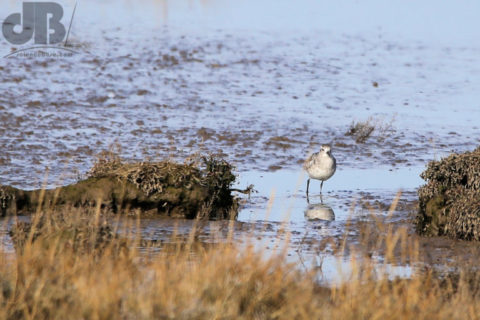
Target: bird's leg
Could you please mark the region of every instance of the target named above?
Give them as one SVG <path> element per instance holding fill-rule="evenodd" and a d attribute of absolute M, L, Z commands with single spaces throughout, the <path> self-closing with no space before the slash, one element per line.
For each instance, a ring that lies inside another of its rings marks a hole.
<path fill-rule="evenodd" d="M 308 201 L 308 191 L 309 189 L 310 177 L 307 181 L 307 186 L 306 191 L 307 199 Z"/>
<path fill-rule="evenodd" d="M 322 179 L 320 189 L 320 194 L 322 194 L 323 182 L 324 182 Z"/>
<path fill-rule="evenodd" d="M 321 204 L 323 204 L 323 197 L 321 192 L 320 195 Z"/>

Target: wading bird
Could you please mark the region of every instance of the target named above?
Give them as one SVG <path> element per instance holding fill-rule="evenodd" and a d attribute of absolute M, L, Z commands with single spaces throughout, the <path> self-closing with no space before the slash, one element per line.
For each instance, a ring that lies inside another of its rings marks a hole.
<path fill-rule="evenodd" d="M 323 182 L 327 180 L 335 174 L 336 168 L 336 161 L 335 157 L 331 153 L 331 149 L 330 145 L 322 145 L 320 151 L 311 155 L 305 162 L 303 168 L 308 172 L 309 178 L 307 181 L 307 187 L 306 191 L 307 199 L 308 201 L 308 195 L 310 179 L 315 179 L 321 181 L 320 194 L 322 194 Z"/>

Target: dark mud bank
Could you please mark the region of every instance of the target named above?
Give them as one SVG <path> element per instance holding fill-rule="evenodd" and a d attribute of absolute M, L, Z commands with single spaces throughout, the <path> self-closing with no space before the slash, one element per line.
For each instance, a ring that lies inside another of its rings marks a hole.
<path fill-rule="evenodd" d="M 25 214 L 31 214 L 39 208 L 84 207 L 98 207 L 116 212 L 131 212 L 139 210 L 143 213 L 157 214 L 174 218 L 183 218 L 232 219 L 236 218 L 238 211 L 238 201 L 232 194 L 231 186 L 235 180 L 231 165 L 223 160 L 212 157 L 203 157 L 181 164 L 170 161 L 133 163 L 125 163 L 114 157 L 99 160 L 90 171 L 86 179 L 70 185 L 53 189 L 27 191 L 8 186 L 0 186 L 0 206 L 2 215 Z"/>
<path fill-rule="evenodd" d="M 474 240 L 480 240 L 480 147 L 473 151 L 460 154 L 453 154 L 439 161 L 431 161 L 426 169 L 421 176 L 428 183 L 419 189 L 419 210 L 417 218 L 417 232 L 423 235 L 432 236 L 448 236 L 455 239 Z"/>

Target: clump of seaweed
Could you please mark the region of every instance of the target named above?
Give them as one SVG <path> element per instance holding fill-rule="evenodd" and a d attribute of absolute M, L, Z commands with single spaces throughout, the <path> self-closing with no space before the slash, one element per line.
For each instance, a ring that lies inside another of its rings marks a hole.
<path fill-rule="evenodd" d="M 8 205 L 11 199 L 11 195 L 7 192 L 6 188 L 2 186 L 0 186 L 0 216 L 5 216 Z"/>
<path fill-rule="evenodd" d="M 421 176 L 428 183 L 419 189 L 419 211 L 417 217 L 417 232 L 424 235 L 435 236 L 445 235 L 455 238 L 469 240 L 480 240 L 480 147 L 473 151 L 460 154 L 453 154 L 439 161 L 431 161 Z"/>
<path fill-rule="evenodd" d="M 235 179 L 232 166 L 227 161 L 211 156 L 196 156 L 186 160 L 184 164 L 175 163 L 169 160 L 158 162 L 124 163 L 117 157 L 103 158 L 96 162 L 88 174 L 89 178 L 113 177 L 121 181 L 126 181 L 134 185 L 148 197 L 156 197 L 181 200 L 189 198 L 196 203 L 196 212 L 189 212 L 185 217 L 192 218 L 228 219 L 236 217 L 238 206 L 237 202 L 231 194 L 231 187 Z M 167 200 L 163 206 L 168 208 Z"/>
<path fill-rule="evenodd" d="M 375 129 L 375 126 L 372 125 L 368 119 L 367 121 L 361 122 L 352 122 L 349 129 L 346 133 L 345 135 L 347 136 L 351 136 L 355 139 L 356 143 L 365 143 L 371 135 Z"/>
<path fill-rule="evenodd" d="M 373 134 L 375 130 L 376 132 L 377 140 L 381 142 L 391 135 L 393 131 L 393 123 L 396 118 L 392 118 L 389 122 L 385 122 L 381 119 L 374 119 L 371 117 L 364 121 L 352 122 L 349 128 L 345 134 L 347 136 L 352 136 L 355 140 L 355 142 L 360 144 L 365 143 Z"/>
<path fill-rule="evenodd" d="M 164 192 L 168 186 L 177 188 L 180 187 L 188 189 L 192 189 L 194 182 L 201 183 L 201 173 L 199 169 L 193 166 L 186 166 L 168 161 L 162 162 L 147 162 L 133 163 L 111 162 L 102 162 L 96 163 L 88 175 L 91 178 L 115 177 L 121 180 L 126 180 L 134 184 L 138 189 L 143 191 L 148 196 Z"/>
<path fill-rule="evenodd" d="M 16 189 L 8 186 L 4 186 L 0 185 L 0 215 L 1 217 L 6 216 L 10 212 L 12 208 L 12 204 L 15 203 L 16 199 L 16 195 L 15 193 Z"/>

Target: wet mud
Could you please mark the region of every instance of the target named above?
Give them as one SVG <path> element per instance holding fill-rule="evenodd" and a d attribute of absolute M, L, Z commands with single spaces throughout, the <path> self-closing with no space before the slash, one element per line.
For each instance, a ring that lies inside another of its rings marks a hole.
<path fill-rule="evenodd" d="M 207 37 L 193 34 L 176 34 L 172 31 L 153 35 L 145 32 L 144 36 L 149 38 L 148 45 L 119 31 L 113 31 L 107 36 L 98 36 L 97 42 L 109 42 L 108 49 L 93 43 L 89 51 L 67 58 L 51 58 L 31 59 L 16 57 L 0 60 L 3 93 L 0 99 L 0 165 L 1 183 L 23 187 L 32 186 L 25 180 L 34 178 L 38 188 L 42 184 L 46 168 L 50 169 L 49 184 L 53 185 L 60 180 L 72 181 L 92 165 L 92 156 L 116 141 L 122 146 L 122 157 L 133 160 L 170 157 L 181 159 L 198 150 L 221 154 L 236 165 L 240 171 L 297 169 L 305 157 L 324 143 L 332 143 L 339 165 L 366 169 L 372 165 L 390 167 L 417 166 L 452 150 L 463 151 L 478 144 L 474 123 L 468 124 L 478 111 L 467 109 L 472 113 L 465 126 L 447 125 L 441 119 L 458 118 L 461 124 L 464 114 L 444 105 L 446 97 L 464 94 L 466 88 L 437 82 L 438 75 L 452 70 L 470 79 L 473 71 L 458 68 L 458 59 L 471 57 L 472 52 L 456 50 L 432 52 L 428 49 L 396 43 L 324 34 L 323 38 L 303 36 L 296 38 L 289 34 L 273 43 L 261 37 L 234 35 L 219 31 Z M 369 120 L 376 126 L 366 140 L 359 144 L 356 137 L 347 135 L 353 123 Z M 425 90 L 421 94 L 407 90 L 421 87 Z M 367 56 L 360 54 L 372 47 L 376 48 Z M 424 75 L 422 79 L 416 76 L 417 70 Z"/>

